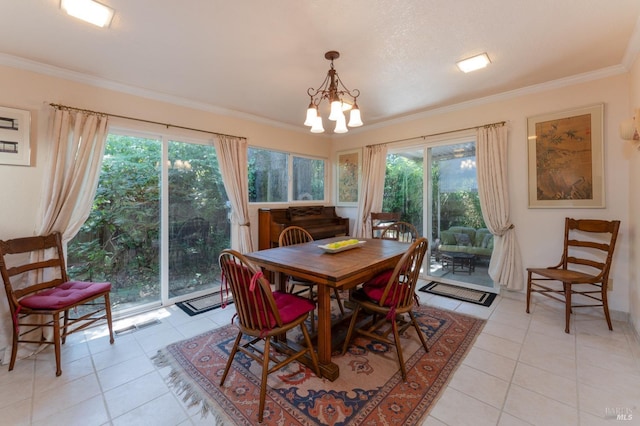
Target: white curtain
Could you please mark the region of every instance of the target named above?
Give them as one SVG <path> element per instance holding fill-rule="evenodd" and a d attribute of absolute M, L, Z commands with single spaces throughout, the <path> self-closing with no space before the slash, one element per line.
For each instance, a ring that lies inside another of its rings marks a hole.
<path fill-rule="evenodd" d="M 254 251 L 251 239 L 248 201 L 249 197 L 248 184 L 248 144 L 246 139 L 237 137 L 219 135 L 213 138 L 224 186 L 232 208 L 231 228 L 232 238 L 231 248 L 243 253 Z"/>
<path fill-rule="evenodd" d="M 383 202 L 385 174 L 386 170 L 387 144 L 371 146 L 365 147 L 363 152 L 362 183 L 359 203 L 354 232 L 354 236 L 358 238 L 370 238 L 372 230 L 369 218 L 372 211 L 377 212 L 381 211 Z"/>
<path fill-rule="evenodd" d="M 520 251 L 515 232 L 514 226 L 510 221 L 510 205 L 509 201 L 507 167 L 508 161 L 507 154 L 508 142 L 506 125 L 491 125 L 477 129 L 477 154 L 478 186 L 481 207 L 484 220 L 489 230 L 494 236 L 494 250 L 490 261 L 488 273 L 495 282 L 510 290 L 521 290 L 524 286 L 524 277 Z"/>
<path fill-rule="evenodd" d="M 56 109 L 54 115 L 49 138 L 50 148 L 48 167 L 44 177 L 45 186 L 41 203 L 42 219 L 37 235 L 45 235 L 57 230 L 61 233 L 64 244 L 74 237 L 90 214 L 98 183 L 107 134 L 108 116 L 93 113 Z"/>
<path fill-rule="evenodd" d="M 56 109 L 51 123 L 48 144 L 50 148 L 44 176 L 44 186 L 41 201 L 41 221 L 37 229 L 37 235 L 46 235 L 58 230 L 62 235 L 63 245 L 75 236 L 90 213 L 97 188 L 101 167 L 107 133 L 108 117 L 87 112 Z M 45 348 L 47 345 L 29 344 L 21 344 L 18 349 L 17 359 L 25 358 Z M 46 340 L 52 340 L 52 329 L 40 329 L 32 331 L 34 341 L 42 334 Z M 6 350 L 3 360 L 6 364 L 10 359 L 11 345 Z"/>

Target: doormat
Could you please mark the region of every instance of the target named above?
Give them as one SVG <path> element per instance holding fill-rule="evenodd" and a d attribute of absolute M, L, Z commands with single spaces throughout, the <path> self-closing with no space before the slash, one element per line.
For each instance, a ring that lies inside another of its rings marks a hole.
<path fill-rule="evenodd" d="M 216 292 L 211 294 L 181 302 L 176 303 L 177 306 L 190 316 L 193 316 L 210 311 L 221 306 L 224 299 L 220 292 Z M 233 303 L 231 295 L 230 293 L 226 298 L 226 304 Z"/>
<path fill-rule="evenodd" d="M 486 292 L 464 288 L 433 281 L 419 289 L 420 291 L 450 298 L 489 307 L 495 299 L 496 295 L 495 293 Z"/>

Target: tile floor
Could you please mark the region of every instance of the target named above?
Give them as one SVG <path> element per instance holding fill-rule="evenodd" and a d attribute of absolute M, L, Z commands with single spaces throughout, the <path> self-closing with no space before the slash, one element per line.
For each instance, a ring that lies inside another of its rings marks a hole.
<path fill-rule="evenodd" d="M 422 302 L 488 319 L 486 325 L 423 425 L 591 425 L 640 424 L 640 344 L 628 324 L 614 322 L 614 332 L 609 332 L 600 314 L 578 313 L 572 320 L 572 334 L 564 334 L 563 305 L 552 301 L 538 301 L 530 315 L 526 314 L 521 293 L 498 297 L 491 307 L 487 308 L 421 293 Z M 157 370 L 149 359 L 157 350 L 170 343 L 228 323 L 233 315 L 233 308 L 219 309 L 193 317 L 187 316 L 175 305 L 116 322 L 116 327 L 121 328 L 132 322 L 158 319 L 160 323 L 116 336 L 116 344 L 109 345 L 104 326 L 71 336 L 63 348 L 63 374 L 56 379 L 52 351 L 48 350 L 30 359 L 18 361 L 13 372 L 7 372 L 7 365 L 0 367 L 0 425 L 207 425 L 213 423 L 211 417 L 203 420 L 195 408 L 187 408 L 164 382 L 168 369 Z M 626 415 L 626 420 L 616 419 L 616 414 Z"/>

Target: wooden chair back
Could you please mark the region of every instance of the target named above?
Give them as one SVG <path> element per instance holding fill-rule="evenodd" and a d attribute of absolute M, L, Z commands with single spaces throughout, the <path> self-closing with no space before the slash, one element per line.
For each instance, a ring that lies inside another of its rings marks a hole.
<path fill-rule="evenodd" d="M 54 233 L 49 235 L 19 238 L 8 240 L 0 241 L 0 272 L 2 276 L 12 315 L 15 315 L 15 311 L 19 305 L 19 300 L 26 296 L 46 289 L 55 287 L 68 281 L 60 234 Z"/>
<path fill-rule="evenodd" d="M 400 221 L 391 224 L 382 230 L 380 237 L 382 239 L 386 239 L 393 240 L 401 242 L 410 243 L 414 242 L 419 236 L 418 232 L 416 228 L 413 224 L 406 222 Z"/>
<path fill-rule="evenodd" d="M 404 313 L 410 311 L 413 307 L 415 300 L 415 290 L 425 255 L 428 249 L 428 239 L 421 237 L 412 244 L 398 262 L 391 276 L 379 301 L 379 307 L 390 305 L 396 313 Z"/>
<path fill-rule="evenodd" d="M 265 331 L 283 326 L 269 282 L 262 276 L 262 272 L 256 268 L 241 254 L 237 251 L 226 249 L 219 255 L 219 263 L 224 281 L 231 289 L 241 330 L 245 333 L 254 336 L 261 336 Z"/>
<path fill-rule="evenodd" d="M 283 230 L 279 236 L 279 246 L 286 246 L 305 243 L 314 241 L 312 235 L 305 229 L 301 227 L 297 226 L 289 226 Z"/>
<path fill-rule="evenodd" d="M 619 229 L 620 221 L 615 221 L 565 218 L 564 248 L 561 263 L 561 268 L 567 270 L 580 270 L 589 274 L 597 281 L 607 282 Z"/>
<path fill-rule="evenodd" d="M 370 215 L 371 224 L 372 228 L 372 238 L 379 238 L 382 230 L 394 222 L 400 221 L 401 216 L 401 212 L 372 212 Z"/>

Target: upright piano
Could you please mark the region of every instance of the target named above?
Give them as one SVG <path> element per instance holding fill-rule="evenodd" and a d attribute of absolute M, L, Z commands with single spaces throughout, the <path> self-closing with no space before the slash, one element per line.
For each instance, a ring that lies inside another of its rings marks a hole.
<path fill-rule="evenodd" d="M 277 247 L 279 236 L 283 229 L 289 226 L 299 226 L 307 230 L 315 240 L 337 236 L 345 236 L 349 235 L 349 219 L 337 216 L 334 206 L 298 206 L 292 207 L 275 209 L 265 208 L 259 208 L 259 250 Z"/>

